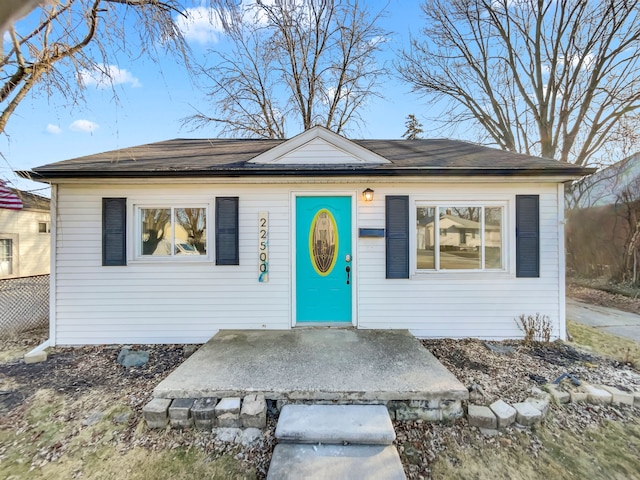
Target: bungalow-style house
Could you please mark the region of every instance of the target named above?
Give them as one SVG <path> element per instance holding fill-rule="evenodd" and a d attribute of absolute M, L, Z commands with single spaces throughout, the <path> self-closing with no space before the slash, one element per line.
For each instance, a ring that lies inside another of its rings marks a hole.
<path fill-rule="evenodd" d="M 50 268 L 50 224 L 49 199 L 32 193 L 18 190 L 7 186 L 5 182 L 0 181 L 0 280 L 14 278 L 49 274 Z"/>
<path fill-rule="evenodd" d="M 565 338 L 563 184 L 587 173 L 582 167 L 451 140 L 349 140 L 318 126 L 288 140 L 246 139 L 177 139 L 89 156 L 38 167 L 22 174 L 53 185 L 52 249 L 53 261 L 50 344 L 159 343 L 205 342 L 220 329 L 288 329 L 307 326 L 349 326 L 360 329 L 408 329 L 420 337 L 474 337 L 502 339 L 522 336 L 514 319 L 522 314 L 546 314 L 553 322 L 553 337 Z"/>

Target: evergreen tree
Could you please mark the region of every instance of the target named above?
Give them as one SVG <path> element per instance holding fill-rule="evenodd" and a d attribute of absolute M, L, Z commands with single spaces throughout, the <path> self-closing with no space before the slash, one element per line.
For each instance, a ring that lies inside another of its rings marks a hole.
<path fill-rule="evenodd" d="M 414 114 L 409 114 L 405 123 L 406 130 L 402 136 L 404 138 L 408 140 L 412 140 L 421 138 L 420 136 L 423 132 L 422 125 L 419 121 Z"/>

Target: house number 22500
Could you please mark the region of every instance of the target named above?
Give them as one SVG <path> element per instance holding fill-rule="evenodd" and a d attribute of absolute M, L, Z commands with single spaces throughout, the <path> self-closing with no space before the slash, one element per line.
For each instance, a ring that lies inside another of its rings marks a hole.
<path fill-rule="evenodd" d="M 268 233 L 268 212 L 264 211 L 259 212 L 258 227 L 258 235 L 259 247 L 258 251 L 259 255 L 259 282 L 264 283 L 268 282 L 269 272 L 269 256 Z"/>

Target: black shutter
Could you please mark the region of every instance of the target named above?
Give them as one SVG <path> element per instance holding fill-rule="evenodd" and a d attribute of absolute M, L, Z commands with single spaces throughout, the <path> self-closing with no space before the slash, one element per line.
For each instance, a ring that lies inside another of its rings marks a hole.
<path fill-rule="evenodd" d="M 403 278 L 409 278 L 409 196 L 386 196 L 385 200 L 386 204 L 385 221 L 386 231 L 386 278 L 390 279 Z"/>
<path fill-rule="evenodd" d="M 216 238 L 215 245 L 217 265 L 239 265 L 239 242 L 238 207 L 239 201 L 238 197 L 216 197 Z"/>
<path fill-rule="evenodd" d="M 539 277 L 539 195 L 516 195 L 516 277 Z"/>
<path fill-rule="evenodd" d="M 102 198 L 102 266 L 122 266 L 126 265 L 126 198 Z"/>

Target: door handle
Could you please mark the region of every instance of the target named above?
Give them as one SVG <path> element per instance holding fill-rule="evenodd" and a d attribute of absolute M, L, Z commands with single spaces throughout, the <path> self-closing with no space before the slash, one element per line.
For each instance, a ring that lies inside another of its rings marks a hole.
<path fill-rule="evenodd" d="M 350 273 L 351 269 L 350 266 L 346 266 L 347 279 L 346 283 L 347 285 L 350 284 Z"/>

